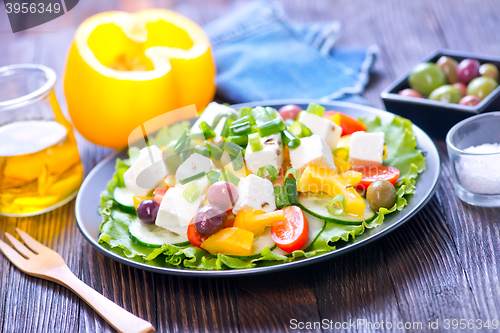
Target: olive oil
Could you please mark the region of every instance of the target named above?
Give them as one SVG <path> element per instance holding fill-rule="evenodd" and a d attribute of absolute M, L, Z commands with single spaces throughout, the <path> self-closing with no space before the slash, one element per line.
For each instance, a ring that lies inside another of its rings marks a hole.
<path fill-rule="evenodd" d="M 75 195 L 83 179 L 83 171 L 75 139 L 71 128 L 66 127 L 55 121 L 31 120 L 10 123 L 0 127 L 0 214 L 7 215 L 31 215 L 38 214 L 67 202 Z"/>

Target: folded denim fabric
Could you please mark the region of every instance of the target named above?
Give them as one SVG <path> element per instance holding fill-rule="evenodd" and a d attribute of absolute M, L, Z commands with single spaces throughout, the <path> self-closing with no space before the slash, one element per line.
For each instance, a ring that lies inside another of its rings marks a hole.
<path fill-rule="evenodd" d="M 262 1 L 254 1 L 238 10 L 208 24 L 204 28 L 212 44 L 217 68 L 217 95 L 234 103 L 273 99 L 304 98 L 330 100 L 337 99 L 362 101 L 358 95 L 362 92 L 369 79 L 369 71 L 375 59 L 376 47 L 361 49 L 344 49 L 334 48 L 335 42 L 339 36 L 340 25 L 338 21 L 293 24 L 286 18 L 281 7 L 273 3 Z"/>

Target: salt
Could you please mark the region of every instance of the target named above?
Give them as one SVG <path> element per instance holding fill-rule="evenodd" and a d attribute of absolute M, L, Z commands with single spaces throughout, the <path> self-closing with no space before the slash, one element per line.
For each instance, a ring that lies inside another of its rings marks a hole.
<path fill-rule="evenodd" d="M 473 153 L 479 155 L 461 155 L 457 164 L 456 165 L 456 169 L 461 185 L 470 191 L 480 194 L 500 194 L 500 154 L 494 154 L 496 153 L 500 153 L 500 144 L 496 143 L 492 144 L 486 143 L 481 145 L 469 147 L 463 150 L 468 153 Z"/>

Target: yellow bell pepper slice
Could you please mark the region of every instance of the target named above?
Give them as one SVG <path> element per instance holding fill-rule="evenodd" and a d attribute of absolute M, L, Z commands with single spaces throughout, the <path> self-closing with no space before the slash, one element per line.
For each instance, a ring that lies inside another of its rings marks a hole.
<path fill-rule="evenodd" d="M 209 237 L 201 244 L 201 248 L 206 250 L 212 254 L 217 254 L 219 253 L 229 255 L 250 255 L 252 249 L 254 237 L 253 233 L 238 227 L 231 227 L 222 229 Z"/>
<path fill-rule="evenodd" d="M 134 13 L 118 12 L 105 12 L 90 17 L 81 24 L 76 33 L 68 55 L 64 77 L 64 86 L 69 112 L 75 127 L 85 138 L 94 143 L 114 148 L 120 148 L 127 145 L 129 136 L 133 130 L 145 122 L 169 111 L 195 104 L 199 113 L 212 100 L 215 93 L 215 68 L 211 53 L 210 42 L 200 27 L 186 17 L 171 11 L 162 9 L 149 9 Z"/>
<path fill-rule="evenodd" d="M 147 199 L 153 199 L 153 197 L 148 197 L 134 196 L 133 198 L 135 210 L 137 211 L 139 204 L 143 201 Z"/>
<path fill-rule="evenodd" d="M 334 162 L 338 173 L 341 174 L 342 174 L 347 171 L 351 168 L 351 164 L 350 163 L 335 156 L 334 157 Z"/>
<path fill-rule="evenodd" d="M 356 216 L 361 216 L 366 206 L 366 205 L 362 197 L 356 191 L 353 186 L 358 183 L 362 175 L 358 172 L 352 171 L 348 171 L 342 175 L 339 175 L 331 170 L 321 166 L 309 165 L 304 171 L 298 182 L 297 188 L 299 192 L 310 192 L 314 193 L 323 192 L 329 194 L 332 198 L 338 195 L 343 195 L 346 202 L 346 206 L 344 212 Z"/>
<path fill-rule="evenodd" d="M 241 228 L 251 232 L 255 235 L 262 234 L 265 230 L 265 228 L 276 222 L 285 222 L 285 218 L 284 211 L 280 210 L 275 211 L 268 213 L 260 210 L 246 209 L 238 212 L 235 219 L 233 226 Z"/>

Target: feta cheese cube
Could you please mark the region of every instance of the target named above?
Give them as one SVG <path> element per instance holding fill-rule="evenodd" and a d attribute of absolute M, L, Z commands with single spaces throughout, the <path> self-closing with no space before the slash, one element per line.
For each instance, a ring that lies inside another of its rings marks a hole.
<path fill-rule="evenodd" d="M 330 148 L 320 136 L 315 134 L 309 137 L 302 138 L 300 146 L 294 149 L 290 149 L 290 159 L 292 167 L 298 170 L 304 169 L 308 164 L 312 164 L 327 167 L 336 172 L 336 169 L 332 152 Z"/>
<path fill-rule="evenodd" d="M 342 128 L 330 120 L 319 116 L 309 112 L 301 112 L 298 121 L 303 124 L 310 129 L 312 133 L 318 135 L 327 143 L 331 150 L 336 149 L 342 133 Z"/>
<path fill-rule="evenodd" d="M 254 209 L 269 212 L 276 210 L 276 208 L 273 185 L 268 179 L 262 178 L 252 174 L 246 177 L 241 179 L 238 186 L 238 199 L 233 209 L 233 213 L 236 214 L 241 210 L 246 209 Z"/>
<path fill-rule="evenodd" d="M 247 167 L 253 174 L 257 174 L 259 168 L 264 166 L 271 165 L 275 167 L 279 172 L 282 167 L 284 157 L 281 137 L 280 133 L 266 137 L 260 139 L 263 146 L 262 150 L 254 152 L 249 144 L 247 145 L 245 155 L 245 160 Z"/>
<path fill-rule="evenodd" d="M 163 198 L 159 209 L 155 223 L 157 226 L 162 227 L 172 232 L 179 234 L 186 234 L 189 223 L 196 213 L 205 199 L 205 195 L 201 195 L 195 200 L 192 203 L 186 200 L 182 195 L 183 189 L 174 187 L 168 189 Z"/>
<path fill-rule="evenodd" d="M 195 183 L 200 189 L 200 195 L 206 195 L 211 184 L 210 183 L 207 176 L 203 176 L 203 177 L 197 179 L 183 185 L 179 184 L 176 184 L 175 187 L 183 190 L 192 183 Z"/>
<path fill-rule="evenodd" d="M 354 132 L 351 136 L 350 144 L 349 161 L 352 165 L 357 166 L 382 165 L 383 159 L 383 150 L 385 134 L 382 132 L 372 133 L 360 132 Z"/>
<path fill-rule="evenodd" d="M 178 168 L 175 174 L 176 182 L 177 184 L 182 179 L 195 175 L 202 172 L 208 172 L 213 170 L 214 166 L 210 158 L 197 153 L 194 153 L 183 162 Z"/>
<path fill-rule="evenodd" d="M 206 108 L 194 124 L 190 130 L 190 134 L 198 134 L 203 133 L 199 126 L 204 120 L 208 125 L 212 126 L 214 125 L 214 121 L 217 116 L 222 113 L 237 113 L 234 109 L 224 105 L 215 102 L 211 102 Z"/>
<path fill-rule="evenodd" d="M 155 188 L 158 183 L 167 175 L 167 170 L 164 162 L 162 158 L 162 151 L 156 146 L 152 145 L 141 149 L 138 156 L 132 165 L 123 175 L 126 187 L 130 190 L 137 196 L 147 196 L 148 192 Z"/>

